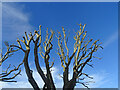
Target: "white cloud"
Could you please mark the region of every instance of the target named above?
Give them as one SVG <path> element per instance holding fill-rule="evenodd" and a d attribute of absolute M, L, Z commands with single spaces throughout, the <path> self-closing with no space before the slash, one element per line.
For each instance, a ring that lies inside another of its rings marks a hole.
<path fill-rule="evenodd" d="M 2 25 L 2 37 L 3 35 L 2 40 L 5 41 L 13 41 L 11 40 L 15 41 L 17 38 L 18 37 L 22 37 L 20 36 L 24 35 L 25 30 L 27 32 L 29 32 L 33 30 L 33 27 L 31 26 L 29 22 L 30 19 L 29 15 L 30 17 L 29 13 L 25 12 L 24 9 L 25 7 L 23 5 L 19 5 L 19 6 L 18 8 L 17 4 L 13 3 L 2 3 L 2 21 L 3 19 L 2 23 L 3 27 Z M 16 83 L 12 82 L 14 83 L 9 83 L 5 82 L 4 84 L 4 82 L 0 82 L 0 88 L 4 87 L 5 88 L 11 88 L 9 87 L 14 88 L 22 87 L 29 88 L 32 86 L 28 83 L 25 72 L 22 72 L 22 76 L 15 77 L 17 78 L 15 79 L 19 82 Z"/>
<path fill-rule="evenodd" d="M 19 74 L 15 79 L 17 82 L 0 82 L 1 85 L 2 83 L 2 88 L 32 88 L 28 81 L 27 82 L 27 77 L 25 71 L 22 71 L 20 76 Z"/>
<path fill-rule="evenodd" d="M 110 74 L 109 74 L 105 72 L 101 72 L 101 71 L 94 74 L 89 75 L 95 78 L 93 79 L 86 79 L 85 82 L 88 81 L 93 81 L 96 83 L 90 83 L 89 86 L 91 88 L 100 88 L 104 86 L 106 85 L 104 84 L 110 84 L 110 80 L 111 81 L 109 77 L 110 77 Z M 27 78 L 25 71 L 22 71 L 22 76 L 19 75 L 15 80 L 19 81 L 16 83 L 6 83 L 8 82 L 2 83 L 0 81 L 0 86 L 1 84 L 3 88 L 11 88 L 9 87 L 14 88 L 32 88 L 32 87 L 28 81 Z M 53 67 L 52 75 L 54 80 L 55 86 L 58 88 L 62 88 L 63 86 L 63 82 L 62 78 L 60 78 L 58 74 L 62 71 L 59 71 L 59 69 L 55 67 Z M 36 70 L 34 70 L 33 73 L 34 78 L 41 89 L 43 87 L 44 83 L 40 76 Z M 76 88 L 86 88 L 81 85 L 82 84 L 77 84 Z M 45 70 L 45 67 L 42 67 L 42 69 L 44 68 Z M 69 73 L 72 75 L 72 72 Z M 70 77 L 72 77 L 71 75 Z"/>
<path fill-rule="evenodd" d="M 25 71 L 23 71 L 21 72 L 22 76 L 21 75 L 17 76 L 15 80 L 18 82 L 14 83 L 16 82 L 0 82 L 1 85 L 2 83 L 2 88 L 32 88 L 32 87 L 28 81 L 27 78 Z M 44 84 L 41 78 L 36 70 L 33 71 L 33 76 L 39 86 L 42 87 Z"/>
<path fill-rule="evenodd" d="M 24 35 L 25 30 L 26 31 L 29 32 L 33 30 L 32 26 L 29 23 L 29 14 L 24 12 L 24 8 L 23 6 L 19 7 L 15 6 L 17 5 L 9 4 L 3 4 L 3 21 L 4 19 L 3 24 L 3 29 L 4 31 L 3 36 L 4 34 L 3 39 L 6 40 L 13 40 L 17 38 L 18 36 L 19 34 L 19 36 Z M 9 87 L 14 88 L 24 88 L 22 87 L 27 88 L 31 88 L 31 86 L 27 80 L 27 78 L 25 72 L 22 72 L 22 76 L 19 76 L 15 79 L 19 82 L 15 83 L 4 83 L 0 82 L 0 86 L 2 83 L 2 87 L 9 88 Z M 107 74 L 105 73 L 98 73 L 96 74 L 95 74 L 90 75 L 94 77 L 94 79 L 95 83 L 91 84 L 90 83 L 90 87 L 92 87 L 96 88 L 101 86 L 108 82 L 108 80 L 106 80 Z M 60 78 L 58 74 L 62 71 L 60 71 L 55 67 L 53 67 L 52 75 L 53 75 L 56 87 L 59 88 L 61 88 L 63 86 L 63 82 L 61 78 Z M 110 36 L 106 42 L 105 42 L 103 46 L 105 47 L 111 43 L 115 40 L 116 40 L 118 36 L 118 32 L 116 32 L 111 36 Z M 41 88 L 44 84 L 44 83 L 39 75 L 37 71 L 34 71 L 33 75 L 35 78 L 35 79 Z M 72 76 L 72 72 L 70 72 L 70 77 L 69 75 L 70 79 Z M 43 68 L 45 68 L 44 66 Z M 0 87 L 1 89 L 1 85 Z"/>
<path fill-rule="evenodd" d="M 21 72 L 22 76 L 18 75 L 20 76 L 17 76 L 15 80 L 17 81 L 17 83 L 11 82 L 13 83 L 9 82 L 0 82 L 0 85 L 3 87 L 0 87 L 1 88 L 32 88 L 32 87 L 28 81 L 27 78 L 25 71 L 23 71 Z M 52 73 L 53 79 L 55 82 L 56 87 L 59 88 L 62 86 L 62 81 L 63 80 L 59 79 L 58 74 L 58 69 L 55 67 L 52 68 Z M 40 88 L 42 88 L 44 84 L 44 83 L 40 76 L 36 70 L 33 71 L 33 76 Z M 42 67 L 43 71 L 46 72 L 45 69 L 45 67 Z"/>
<path fill-rule="evenodd" d="M 33 30 L 33 29 L 29 22 L 30 18 L 30 14 L 24 11 L 25 6 L 21 5 L 19 5 L 19 8 L 17 4 L 9 3 L 3 3 L 2 6 L 2 11 L 3 9 L 2 14 L 3 16 L 2 17 L 3 23 L 2 21 L 3 26 L 2 30 L 3 30 L 2 34 L 3 36 L 3 40 L 8 40 L 6 41 L 12 40 L 16 40 L 16 38 L 21 36 L 24 35 L 25 30 L 27 32 L 29 32 Z"/>
<path fill-rule="evenodd" d="M 63 85 L 62 80 L 59 75 L 59 71 L 60 73 L 59 69 L 56 68 L 58 67 L 54 67 L 51 69 L 52 77 L 53 75 L 53 80 L 55 84 L 55 85 L 57 88 L 61 88 Z M 37 72 L 36 70 L 34 73 L 34 75 L 35 79 L 41 88 L 43 87 L 44 83 L 40 76 Z M 42 69 L 46 75 L 46 68 L 44 67 L 42 67 Z"/>
<path fill-rule="evenodd" d="M 111 79 L 110 78 L 109 76 L 111 75 L 103 71 L 101 71 L 90 75 L 88 75 L 94 78 L 92 79 L 86 78 L 83 82 L 93 81 L 90 83 L 89 83 L 88 87 L 91 88 L 105 88 L 103 87 L 107 88 L 104 86 L 110 84 Z M 77 89 L 78 87 L 85 88 L 85 87 L 80 84 L 77 84 Z"/>
<path fill-rule="evenodd" d="M 110 36 L 108 38 L 103 44 L 103 47 L 105 47 L 109 45 L 115 41 L 118 37 L 118 31 L 117 31 Z"/>
<path fill-rule="evenodd" d="M 99 88 L 104 86 L 102 85 L 109 83 L 110 79 L 108 78 L 109 74 L 104 72 L 101 72 L 97 73 L 92 75 L 90 75 L 94 77 L 93 81 L 95 81 L 95 83 L 91 83 L 89 86 L 91 87 L 89 88 Z"/>
<path fill-rule="evenodd" d="M 2 83 L 2 88 L 32 88 L 31 85 L 28 85 L 30 84 L 22 81 L 20 81 L 16 83 L 13 82 L 9 83 L 5 82 L 3 83 L 2 81 L 0 84 Z"/>

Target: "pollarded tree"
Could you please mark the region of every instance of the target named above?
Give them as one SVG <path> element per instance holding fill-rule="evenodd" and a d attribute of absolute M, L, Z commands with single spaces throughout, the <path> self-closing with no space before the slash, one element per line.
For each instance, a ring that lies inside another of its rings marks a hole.
<path fill-rule="evenodd" d="M 84 31 L 84 29 L 86 25 L 85 23 L 85 25 L 79 24 L 80 28 L 80 29 L 76 34 L 76 36 L 74 36 L 75 44 L 74 42 L 73 54 L 72 52 L 70 56 L 68 46 L 67 44 L 68 38 L 66 38 L 65 30 L 62 26 L 63 36 L 63 38 L 60 32 L 57 33 L 59 34 L 57 38 L 58 40 L 58 47 L 59 45 L 58 53 L 57 53 L 59 56 L 61 61 L 61 65 L 63 68 L 63 80 L 64 84 L 63 89 L 65 90 L 67 88 L 71 88 L 73 90 L 76 85 L 76 83 L 82 84 L 84 86 L 88 88 L 88 86 L 87 85 L 91 82 L 86 82 L 82 81 L 86 78 L 80 78 L 84 75 L 89 78 L 93 79 L 93 77 L 91 77 L 87 74 L 83 72 L 83 68 L 84 69 L 86 65 L 90 65 L 88 66 L 93 67 L 93 65 L 88 63 L 92 62 L 91 58 L 96 58 L 100 59 L 100 58 L 93 56 L 93 53 L 97 52 L 98 49 L 101 48 L 103 49 L 100 42 L 98 45 L 97 43 L 99 40 L 94 41 L 94 42 L 90 45 L 90 41 L 91 43 L 93 40 L 94 39 L 85 40 L 85 39 L 87 32 L 88 31 Z M 72 63 L 72 59 L 74 61 L 73 66 L 73 68 L 72 79 L 69 79 L 69 72 L 70 64 Z M 66 49 L 67 50 L 64 50 L 64 46 Z M 67 51 L 67 53 L 64 52 Z M 64 45 L 63 44 L 64 42 Z"/>
<path fill-rule="evenodd" d="M 36 68 L 41 78 L 43 79 L 44 83 L 45 83 L 43 88 L 45 89 L 47 88 L 49 90 L 55 90 L 55 87 L 51 73 L 50 68 L 52 68 L 52 67 L 54 63 L 53 61 L 51 65 L 50 66 L 49 60 L 50 56 L 49 55 L 50 51 L 53 47 L 52 43 L 51 43 L 53 39 L 53 35 L 54 33 L 55 32 L 51 31 L 51 35 L 49 39 L 48 37 L 49 35 L 47 31 L 46 38 L 46 39 L 44 43 L 43 42 L 44 49 L 44 53 L 43 51 L 39 52 L 42 57 L 44 60 L 46 68 L 47 74 L 45 75 L 39 63 L 38 50 L 38 48 L 41 48 L 41 40 L 42 42 L 41 33 L 41 26 L 40 26 L 38 31 L 35 30 L 33 35 L 32 33 L 31 33 L 27 35 L 26 31 L 25 34 L 25 38 L 23 35 L 23 40 L 21 40 L 17 39 L 18 45 L 10 45 L 10 47 L 15 47 L 23 51 L 24 53 L 24 58 L 23 60 L 25 69 L 28 79 L 29 82 L 35 90 L 40 90 L 40 89 L 34 78 L 32 74 L 33 72 L 33 70 L 31 70 L 29 64 L 28 60 L 29 54 L 31 49 L 30 46 L 31 41 L 33 41 L 34 45 L 34 59 Z M 23 43 L 26 48 L 24 49 L 21 43 Z M 33 37 L 37 36 L 36 37 L 36 38 Z"/>
<path fill-rule="evenodd" d="M 59 31 L 58 34 L 58 36 L 56 37 L 58 40 L 58 48 L 59 46 L 58 52 L 57 54 L 59 55 L 61 63 L 61 67 L 63 68 L 63 76 L 62 76 L 64 84 L 63 87 L 64 90 L 67 88 L 69 88 L 72 90 L 75 88 L 77 82 L 83 85 L 88 88 L 87 84 L 90 82 L 83 82 L 84 80 L 84 78 L 80 78 L 84 75 L 87 77 L 93 79 L 89 75 L 83 72 L 83 68 L 84 69 L 86 65 L 93 66 L 88 62 L 92 62 L 91 58 L 95 58 L 93 55 L 93 53 L 97 52 L 98 49 L 101 48 L 101 43 L 97 44 L 99 40 L 94 41 L 90 46 L 90 44 L 93 40 L 91 39 L 87 41 L 85 39 L 87 32 L 85 31 L 84 30 L 86 24 L 84 25 L 80 24 L 80 29 L 77 33 L 76 31 L 76 36 L 74 37 L 75 41 L 73 51 L 70 56 L 67 41 L 69 39 L 66 39 L 65 29 L 62 27 L 63 34 L 62 35 Z M 25 31 L 25 36 L 23 36 L 23 40 L 21 40 L 17 39 L 18 45 L 10 45 L 11 49 L 12 47 L 20 49 L 23 53 L 24 51 L 24 57 L 23 61 L 27 77 L 29 82 L 35 90 L 40 90 L 39 86 L 36 82 L 32 74 L 33 72 L 30 67 L 28 58 L 31 50 L 30 43 L 34 43 L 34 60 L 37 71 L 44 82 L 43 90 L 56 90 L 55 83 L 54 85 L 53 77 L 51 73 L 51 68 L 53 67 L 54 63 L 55 62 L 50 63 L 50 51 L 55 48 L 53 48 L 53 44 L 52 44 L 54 32 L 51 29 L 51 34 L 49 37 L 48 28 L 46 32 L 46 37 L 44 42 L 42 42 L 41 29 L 41 24 L 39 27 L 39 30 L 35 30 L 33 34 L 32 33 L 28 34 Z M 44 61 L 46 69 L 46 75 L 43 71 L 40 65 L 39 61 L 41 61 L 41 58 L 38 56 L 41 56 Z M 69 72 L 70 64 L 73 64 L 73 68 L 72 79 L 69 79 Z M 41 50 L 42 46 L 44 47 L 44 51 Z M 65 50 L 64 47 L 65 47 L 67 52 L 65 54 Z M 40 48 L 40 53 L 39 51 Z M 64 43 L 63 41 L 64 39 Z M 41 55 L 38 55 L 39 54 Z"/>

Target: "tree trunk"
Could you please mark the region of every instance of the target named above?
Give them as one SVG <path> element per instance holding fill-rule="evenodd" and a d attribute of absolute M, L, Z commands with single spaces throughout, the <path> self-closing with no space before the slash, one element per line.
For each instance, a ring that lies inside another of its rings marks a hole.
<path fill-rule="evenodd" d="M 51 89 L 49 90 L 56 90 L 53 80 L 50 69 L 49 65 L 49 61 L 48 61 L 50 57 L 49 56 L 47 53 L 45 56 L 45 62 L 47 73 L 47 79 L 48 79 L 50 83 L 50 87 Z"/>
<path fill-rule="evenodd" d="M 77 73 L 76 75 L 74 72 L 73 77 L 71 80 L 64 84 L 63 89 L 64 90 L 69 89 L 70 90 L 74 90 L 74 89 L 76 85 L 76 77 Z"/>
<path fill-rule="evenodd" d="M 34 89 L 35 90 L 40 90 L 40 89 L 34 79 L 32 75 L 32 69 L 31 71 L 28 63 L 28 58 L 30 50 L 26 50 L 24 58 L 24 63 L 25 69 L 28 79 L 28 80 Z"/>
<path fill-rule="evenodd" d="M 36 68 L 43 81 L 45 82 L 45 85 L 47 85 L 47 88 L 50 89 L 50 83 L 49 85 L 50 81 L 48 81 L 48 80 L 45 76 L 45 75 L 40 66 L 38 58 L 38 51 L 37 44 L 35 44 L 34 51 L 35 62 Z"/>

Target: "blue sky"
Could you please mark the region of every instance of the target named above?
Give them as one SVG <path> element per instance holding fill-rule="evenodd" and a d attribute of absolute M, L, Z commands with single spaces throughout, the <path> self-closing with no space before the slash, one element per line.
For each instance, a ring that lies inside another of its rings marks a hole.
<path fill-rule="evenodd" d="M 17 37 L 22 38 L 23 35 L 25 31 L 29 32 L 33 32 L 36 28 L 37 30 L 39 25 L 42 25 L 42 36 L 45 37 L 45 31 L 48 26 L 49 30 L 52 29 L 56 32 L 58 30 L 60 31 L 62 26 L 67 30 L 65 31 L 69 32 L 69 47 L 72 51 L 73 47 L 72 41 L 73 43 L 72 37 L 76 34 L 72 31 L 76 31 L 80 28 L 77 24 L 81 23 L 83 24 L 87 24 L 85 30 L 88 31 L 87 35 L 89 38 L 93 38 L 94 40 L 99 39 L 104 44 L 102 44 L 104 48 L 103 50 L 99 50 L 97 54 L 95 54 L 103 58 L 100 60 L 95 59 L 93 63 L 94 65 L 94 69 L 93 69 L 89 67 L 85 69 L 85 72 L 95 77 L 94 79 L 96 83 L 95 84 L 91 84 L 90 87 L 101 88 L 114 88 L 118 87 L 118 3 L 112 2 L 106 3 L 108 2 L 100 3 L 96 2 L 92 3 L 88 2 L 84 3 L 83 2 L 77 3 L 38 3 L 33 2 L 29 3 L 3 3 L 2 6 L 3 11 L 2 12 L 3 17 L 2 20 L 2 25 L 3 23 L 2 30 L 2 38 L 3 42 L 6 41 L 10 42 L 12 45 L 12 43 L 16 43 L 16 39 Z M 55 77 L 55 82 L 57 87 L 61 87 L 62 81 L 58 76 L 59 73 L 62 74 L 62 68 L 60 68 L 60 61 L 58 55 L 57 57 L 55 51 L 57 51 L 57 46 L 56 42 L 57 40 L 54 35 L 53 46 L 54 44 L 54 50 L 51 51 L 51 61 L 54 55 L 55 60 L 55 64 L 53 74 Z M 14 56 L 9 58 L 5 65 L 6 67 L 11 61 L 12 63 L 13 64 L 19 64 L 22 59 L 24 58 L 20 56 L 24 54 L 20 52 L 19 52 Z M 18 81 L 19 84 L 9 83 L 14 87 L 21 87 L 20 84 L 24 83 L 28 80 L 25 77 L 24 70 L 22 71 L 23 75 L 16 78 L 19 82 Z M 35 58 L 31 56 L 29 57 L 31 58 L 30 63 L 33 69 L 35 69 L 34 67 L 34 63 L 31 61 Z M 39 79 L 38 83 L 41 83 L 39 77 L 35 76 L 37 80 Z M 7 83 L 3 83 L 3 87 L 4 87 L 9 84 Z M 27 86 L 25 87 L 30 87 L 29 83 L 25 85 Z M 82 87 L 79 85 L 77 85 L 77 87 Z M 37 73 L 35 70 L 34 75 Z M 24 79 L 23 80 L 20 78 L 24 77 Z M 39 62 L 42 64 L 43 62 L 44 61 Z M 33 52 L 31 52 L 32 56 Z M 3 46 L 4 48 L 4 43 Z"/>

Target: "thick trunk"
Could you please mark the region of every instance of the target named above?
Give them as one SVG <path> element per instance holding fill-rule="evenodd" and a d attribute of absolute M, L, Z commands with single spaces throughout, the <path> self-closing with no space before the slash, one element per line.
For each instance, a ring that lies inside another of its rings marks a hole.
<path fill-rule="evenodd" d="M 45 55 L 45 63 L 47 71 L 47 79 L 48 79 L 50 83 L 50 87 L 51 89 L 49 90 L 56 90 L 53 80 L 50 69 L 48 59 L 49 61 L 49 55 Z"/>
<path fill-rule="evenodd" d="M 68 73 L 69 69 L 66 67 L 64 72 L 63 73 L 63 79 L 65 85 L 68 81 Z"/>
<path fill-rule="evenodd" d="M 46 72 L 48 73 L 47 77 L 50 81 L 51 90 L 56 90 L 52 77 L 51 73 L 49 72 L 51 71 Z"/>
<path fill-rule="evenodd" d="M 45 84 L 44 88 L 42 89 L 55 90 L 55 88 L 52 78 L 49 68 L 49 63 L 47 66 L 46 64 L 47 74 L 47 79 L 39 64 L 38 53 L 38 49 L 37 45 L 39 38 L 38 38 L 35 43 L 34 52 L 35 62 L 36 68 L 39 74 L 43 80 Z"/>
<path fill-rule="evenodd" d="M 34 79 L 32 75 L 32 69 L 31 71 L 28 63 L 28 58 L 30 50 L 27 50 L 25 53 L 24 59 L 24 63 L 25 69 L 28 79 L 28 80 L 34 89 L 35 90 L 40 90 L 40 89 Z"/>
<path fill-rule="evenodd" d="M 70 90 L 74 90 L 75 84 L 74 80 L 70 80 L 70 81 L 66 83 L 63 87 L 63 90 L 69 89 Z"/>
<path fill-rule="evenodd" d="M 70 90 L 74 90 L 74 89 L 76 85 L 76 79 L 77 73 L 76 75 L 74 72 L 73 77 L 71 80 L 64 84 L 63 89 L 64 90 L 69 89 Z"/>
<path fill-rule="evenodd" d="M 50 89 L 50 84 L 48 83 L 50 83 L 48 79 L 46 78 L 44 73 L 41 68 L 39 64 L 38 55 L 37 45 L 36 44 L 34 48 L 34 52 L 35 62 L 36 68 L 39 74 L 47 86 L 48 89 Z"/>

